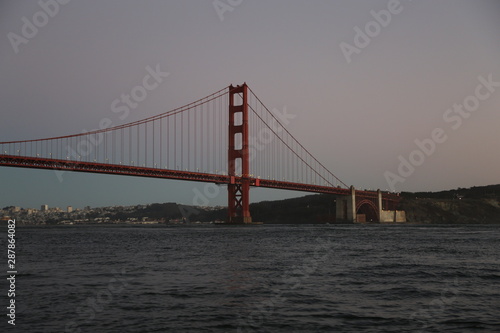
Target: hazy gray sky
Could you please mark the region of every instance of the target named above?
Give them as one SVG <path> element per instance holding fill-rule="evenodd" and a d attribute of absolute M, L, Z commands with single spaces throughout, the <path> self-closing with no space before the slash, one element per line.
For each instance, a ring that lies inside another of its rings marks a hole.
<path fill-rule="evenodd" d="M 283 0 L 269 1 L 231 0 L 209 1 L 97 0 L 56 2 L 52 0 L 28 1 L 5 0 L 0 3 L 0 141 L 41 138 L 76 133 L 97 128 L 100 120 L 106 116 L 116 124 L 124 123 L 111 108 L 112 102 L 141 82 L 148 66 L 158 66 L 171 74 L 131 112 L 126 122 L 133 121 L 181 106 L 229 85 L 247 82 L 269 108 L 286 109 L 297 117 L 288 128 L 320 161 L 345 182 L 358 188 L 389 189 L 388 174 L 396 191 L 436 190 L 500 183 L 499 125 L 500 83 L 500 2 L 496 0 L 418 0 L 314 1 Z M 173 201 L 191 205 L 196 190 L 203 192 L 207 184 L 65 172 L 62 183 L 53 171 L 0 167 L 0 206 L 13 205 L 38 208 L 45 203 L 51 206 L 118 205 Z M 252 201 L 296 196 L 297 193 L 252 189 Z M 226 189 L 220 187 L 220 193 L 207 204 L 226 204 Z M 414 140 L 429 141 L 435 128 L 441 129 L 432 144 L 419 148 Z M 399 168 L 402 159 L 414 161 L 413 171 Z M 452 109 L 464 103 L 472 111 Z M 28 26 L 37 23 L 36 32 Z"/>

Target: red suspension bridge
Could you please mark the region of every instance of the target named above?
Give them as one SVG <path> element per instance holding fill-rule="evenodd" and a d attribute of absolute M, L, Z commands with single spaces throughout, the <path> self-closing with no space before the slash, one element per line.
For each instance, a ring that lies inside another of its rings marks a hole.
<path fill-rule="evenodd" d="M 228 192 L 228 223 L 252 223 L 249 205 L 250 186 L 331 194 L 337 195 L 337 220 L 355 221 L 361 217 L 379 221 L 383 211 L 394 210 L 399 200 L 398 196 L 378 191 L 360 191 L 348 186 L 316 159 L 285 127 L 286 117 L 268 109 L 247 85 L 243 84 L 222 89 L 210 95 L 182 107 L 138 121 L 90 132 L 42 139 L 0 142 L 0 166 L 46 169 L 160 178 L 227 184 Z"/>

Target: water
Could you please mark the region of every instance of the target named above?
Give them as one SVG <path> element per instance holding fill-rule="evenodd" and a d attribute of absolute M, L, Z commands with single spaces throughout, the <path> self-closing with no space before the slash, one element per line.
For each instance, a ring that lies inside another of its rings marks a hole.
<path fill-rule="evenodd" d="M 1 325 L 15 332 L 472 332 L 500 332 L 500 226 L 428 226 L 344 225 L 298 226 L 286 225 L 272 226 L 262 225 L 245 227 L 210 226 L 182 227 L 153 226 L 51 227 L 18 227 L 16 299 L 17 308 L 16 327 L 10 327 L 5 316 Z M 2 233 L 1 247 L 6 249 L 6 234 Z M 6 292 L 2 292 L 2 307 L 7 304 Z"/>

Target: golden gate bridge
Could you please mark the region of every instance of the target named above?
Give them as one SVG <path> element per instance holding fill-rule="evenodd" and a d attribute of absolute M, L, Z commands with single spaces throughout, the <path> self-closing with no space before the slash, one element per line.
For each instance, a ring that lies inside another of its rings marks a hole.
<path fill-rule="evenodd" d="M 250 203 L 250 187 L 271 188 L 337 195 L 337 220 L 356 222 L 362 219 L 381 221 L 382 212 L 395 211 L 400 196 L 379 191 L 361 191 L 350 187 L 331 172 L 317 159 L 287 130 L 280 117 L 266 107 L 246 83 L 238 86 L 229 86 L 196 101 L 179 108 L 140 120 L 116 126 L 84 133 L 30 140 L 0 142 L 0 166 L 43 169 L 160 178 L 226 184 L 228 192 L 228 223 L 251 223 Z"/>

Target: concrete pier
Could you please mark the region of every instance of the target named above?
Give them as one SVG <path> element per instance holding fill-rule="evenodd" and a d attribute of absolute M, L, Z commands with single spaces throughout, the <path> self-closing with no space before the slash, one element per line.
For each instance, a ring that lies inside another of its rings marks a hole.
<path fill-rule="evenodd" d="M 352 185 L 350 188 L 350 195 L 344 196 L 337 196 L 336 203 L 336 222 L 355 223 L 380 222 L 386 223 L 391 222 L 406 222 L 406 216 L 404 211 L 394 210 L 384 210 L 382 192 L 377 189 L 377 197 L 369 200 L 367 198 L 357 203 L 356 196 L 356 190 Z"/>

